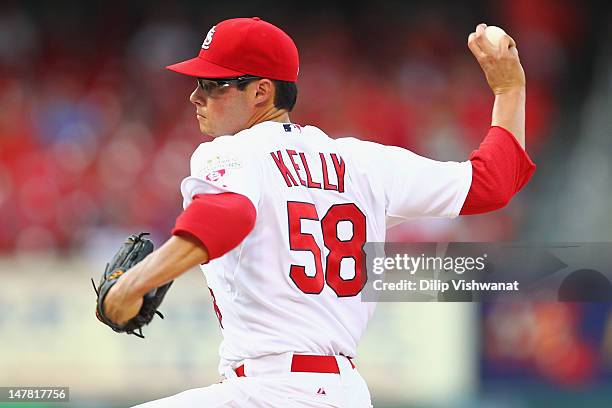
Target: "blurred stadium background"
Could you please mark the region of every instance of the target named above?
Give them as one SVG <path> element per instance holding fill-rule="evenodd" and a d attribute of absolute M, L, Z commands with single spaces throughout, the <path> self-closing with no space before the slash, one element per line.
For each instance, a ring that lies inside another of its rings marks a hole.
<path fill-rule="evenodd" d="M 292 121 L 317 125 L 334 136 L 351 136 L 402 146 L 438 160 L 464 160 L 488 129 L 493 99 L 480 70 L 466 46 L 466 37 L 480 21 L 503 27 L 516 39 L 528 78 L 527 147 L 539 167 L 533 180 L 508 208 L 490 215 L 408 223 L 390 232 L 390 241 L 612 241 L 612 16 L 606 2 L 560 0 L 315 2 L 291 3 L 259 0 L 236 2 L 190 1 L 176 3 L 147 1 L 113 2 L 0 2 L 0 352 L 0 386 L 51 385 L 71 386 L 71 407 L 121 407 L 216 382 L 217 349 L 220 337 L 204 281 L 198 271 L 191 271 L 172 288 L 163 309 L 169 318 L 146 329 L 147 339 L 116 335 L 96 322 L 90 276 L 96 278 L 127 233 L 149 230 L 158 244 L 165 240 L 181 207 L 179 182 L 187 173 L 190 154 L 201 140 L 188 98 L 193 82 L 163 69 L 165 65 L 195 55 L 209 27 L 225 18 L 256 15 L 277 24 L 294 37 L 301 53 L 298 103 Z M 403 304 L 380 304 L 360 349 L 358 364 L 371 389 L 376 407 L 531 407 L 612 406 L 612 314 L 608 304 L 535 304 L 486 306 L 474 304 Z"/>

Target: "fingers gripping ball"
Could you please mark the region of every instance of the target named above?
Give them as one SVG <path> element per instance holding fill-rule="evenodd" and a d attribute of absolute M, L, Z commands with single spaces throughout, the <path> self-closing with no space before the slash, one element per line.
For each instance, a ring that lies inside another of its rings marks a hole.
<path fill-rule="evenodd" d="M 508 43 L 508 48 L 514 48 L 516 51 L 516 45 L 514 41 L 511 36 L 502 29 L 496 26 L 488 26 L 485 29 L 485 36 L 493 46 L 498 49 L 507 42 L 502 40 L 507 36 L 509 39 Z"/>
<path fill-rule="evenodd" d="M 484 73 L 488 84 L 495 95 L 500 95 L 514 90 L 523 91 L 526 83 L 525 74 L 520 61 L 515 41 L 500 28 L 482 23 L 477 26 L 475 32 L 470 33 L 468 37 L 468 47 L 478 62 Z"/>
<path fill-rule="evenodd" d="M 502 29 L 496 26 L 487 26 L 485 29 L 485 36 L 490 43 L 496 48 L 499 48 L 503 37 L 508 34 Z"/>
<path fill-rule="evenodd" d="M 103 323 L 107 325 L 117 332 L 123 332 L 143 338 L 142 331 L 143 326 L 149 324 L 156 314 L 162 318 L 164 316 L 157 310 L 172 283 L 172 281 L 153 290 L 144 296 L 142 306 L 138 314 L 133 318 L 123 325 L 118 325 L 110 320 L 106 315 L 103 307 L 105 298 L 109 291 L 123 275 L 129 269 L 141 261 L 148 255 L 153 252 L 154 246 L 151 240 L 145 237 L 149 233 L 143 233 L 136 235 L 130 235 L 122 245 L 111 261 L 107 265 L 97 288 L 92 278 L 92 283 L 97 296 L 96 316 Z"/>

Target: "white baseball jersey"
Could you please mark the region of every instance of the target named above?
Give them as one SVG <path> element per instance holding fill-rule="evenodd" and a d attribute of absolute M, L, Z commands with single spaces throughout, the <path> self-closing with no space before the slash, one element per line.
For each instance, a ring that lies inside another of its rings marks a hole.
<path fill-rule="evenodd" d="M 198 146 L 191 159 L 191 176 L 182 181 L 181 190 L 186 208 L 194 195 L 233 192 L 247 196 L 257 211 L 255 227 L 237 248 L 201 267 L 214 298 L 224 339 L 220 347 L 220 373 L 246 359 L 286 352 L 306 354 L 355 356 L 358 343 L 374 309 L 375 303 L 362 302 L 360 293 L 367 278 L 363 246 L 367 242 L 384 242 L 387 228 L 410 218 L 458 216 L 471 184 L 472 167 L 470 162 L 439 162 L 419 156 L 407 150 L 351 138 L 332 139 L 317 127 L 264 121 L 233 136 L 224 136 Z"/>

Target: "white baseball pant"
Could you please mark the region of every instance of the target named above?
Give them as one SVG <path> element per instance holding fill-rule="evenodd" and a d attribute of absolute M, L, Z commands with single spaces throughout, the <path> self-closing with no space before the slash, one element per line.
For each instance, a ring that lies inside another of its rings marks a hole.
<path fill-rule="evenodd" d="M 220 407 L 235 408 L 247 407 L 252 408 L 294 408 L 303 407 L 372 408 L 369 390 L 364 380 L 348 359 L 343 356 L 335 356 L 339 373 L 303 372 L 292 372 L 293 353 L 286 353 L 247 360 L 235 366 L 243 365 L 245 377 L 238 377 L 233 367 L 225 370 L 225 378 L 221 383 L 202 388 L 191 389 L 169 397 L 138 405 L 134 408 Z"/>

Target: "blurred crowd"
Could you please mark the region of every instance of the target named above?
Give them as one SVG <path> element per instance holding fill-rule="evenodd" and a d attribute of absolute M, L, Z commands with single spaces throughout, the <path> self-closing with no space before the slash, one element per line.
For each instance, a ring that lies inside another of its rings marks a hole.
<path fill-rule="evenodd" d="M 609 303 L 600 302 L 580 303 L 569 302 L 565 303 L 535 302 L 531 303 L 500 303 L 493 305 L 488 305 L 483 308 L 483 365 L 481 374 L 483 381 L 494 384 L 497 379 L 542 379 L 551 386 L 576 390 L 601 382 L 608 382 L 612 375 L 612 312 Z"/>
<path fill-rule="evenodd" d="M 196 82 L 165 70 L 163 66 L 196 55 L 205 33 L 217 20 L 245 13 L 210 14 L 177 5 L 153 8 L 137 13 L 101 3 L 94 10 L 62 8 L 36 11 L 34 7 L 5 6 L 0 15 L 0 251 L 63 250 L 78 249 L 93 233 L 145 229 L 166 237 L 181 209 L 180 180 L 188 174 L 190 154 L 200 142 L 211 140 L 198 132 L 193 106 L 187 100 Z M 396 13 L 375 13 L 371 4 L 348 17 L 337 11 L 303 13 L 299 19 L 289 14 L 260 12 L 260 16 L 273 22 L 293 36 L 299 48 L 301 60 L 298 103 L 291 119 L 296 123 L 316 125 L 334 137 L 350 136 L 408 148 L 419 154 L 441 160 L 465 160 L 484 135 L 489 125 L 493 99 L 481 72 L 466 45 L 467 35 L 479 21 L 478 16 L 458 15 L 451 9 L 398 9 Z M 569 50 L 579 44 L 581 22 L 568 2 L 558 1 L 546 20 L 529 18 L 537 4 L 524 0 L 498 3 L 499 22 L 515 37 L 528 78 L 527 130 L 529 151 L 532 155 L 543 149 L 558 107 L 554 96 L 564 79 Z M 469 231 L 480 228 L 491 240 L 512 238 L 521 215 L 520 203 L 514 209 L 471 222 Z M 403 228 L 393 233 L 398 240 L 470 239 L 464 224 L 446 224 L 439 228 Z"/>

